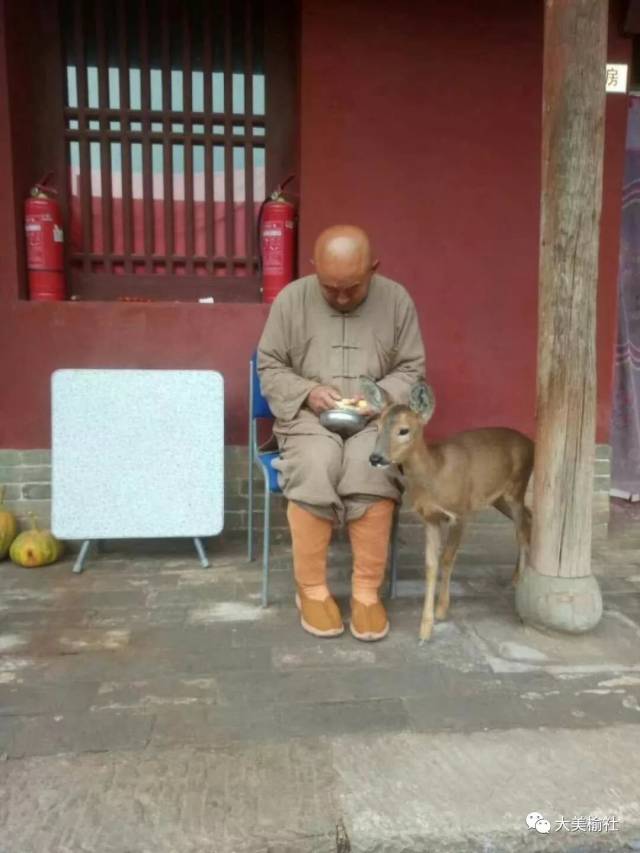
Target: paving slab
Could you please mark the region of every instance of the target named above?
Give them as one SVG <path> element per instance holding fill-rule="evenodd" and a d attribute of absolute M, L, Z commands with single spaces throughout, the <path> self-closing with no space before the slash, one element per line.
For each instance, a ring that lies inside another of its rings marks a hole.
<path fill-rule="evenodd" d="M 0 849 L 4 853 L 111 853 L 214 853 L 267 853 L 330 853 L 335 832 L 334 778 L 330 743 L 293 741 L 285 747 L 280 744 L 229 748 L 212 751 L 180 749 L 140 754 L 116 753 L 76 758 L 68 756 L 8 763 L 0 796 L 0 808 L 4 818 Z"/>
<path fill-rule="evenodd" d="M 220 702 L 219 676 L 207 676 L 169 675 L 128 682 L 104 682 L 96 686 L 91 696 L 90 711 L 133 709 L 145 710 L 152 712 L 161 707 L 170 707 L 200 704 L 216 704 Z M 242 677 L 246 681 L 246 673 Z"/>
<path fill-rule="evenodd" d="M 60 714 L 70 711 L 88 710 L 96 701 L 99 689 L 99 683 L 75 683 L 71 685 L 60 685 L 22 684 L 16 677 L 6 678 L 4 683 L 0 672 L 0 715 L 13 715 Z"/>
<path fill-rule="evenodd" d="M 522 624 L 515 615 L 486 618 L 465 621 L 466 626 L 485 652 L 490 666 L 496 672 L 511 672 L 541 669 L 551 672 L 589 672 L 626 669 L 640 671 L 640 627 L 634 621 L 615 609 L 606 607 L 600 624 L 592 631 L 583 635 L 563 635 L 543 632 Z"/>
<path fill-rule="evenodd" d="M 43 755 L 71 752 L 101 752 L 125 749 L 144 749 L 148 743 L 155 720 L 152 715 L 115 711 L 85 712 L 72 711 L 53 715 L 47 714 L 13 717 L 15 723 L 6 752 L 9 758 L 21 758 L 26 756 Z"/>
<path fill-rule="evenodd" d="M 359 853 L 379 853 L 390 850 L 420 853 L 432 849 L 438 853 L 507 850 L 567 850 L 577 837 L 564 829 L 556 832 L 561 817 L 587 816 L 617 817 L 628 839 L 639 832 L 640 820 L 640 763 L 629 758 L 629 737 L 640 736 L 640 727 L 583 731 L 515 729 L 509 732 L 479 732 L 466 735 L 440 733 L 429 737 L 398 735 L 382 739 L 341 738 L 333 741 L 333 764 L 338 777 L 337 790 L 342 812 L 350 817 L 347 823 Z M 525 818 L 531 812 L 540 812 L 552 824 L 552 831 L 547 839 L 526 827 Z M 580 767 L 579 784 L 575 769 Z M 580 843 L 588 833 L 581 832 Z"/>

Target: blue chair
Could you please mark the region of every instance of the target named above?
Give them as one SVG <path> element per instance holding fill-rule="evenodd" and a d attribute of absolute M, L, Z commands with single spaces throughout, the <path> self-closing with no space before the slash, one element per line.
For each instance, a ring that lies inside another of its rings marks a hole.
<path fill-rule="evenodd" d="M 254 561 L 254 532 L 253 525 L 254 499 L 253 478 L 254 466 L 259 467 L 264 480 L 263 550 L 262 606 L 266 607 L 268 603 L 268 586 L 270 562 L 270 518 L 271 496 L 283 494 L 278 482 L 278 472 L 273 468 L 273 464 L 279 457 L 278 450 L 261 451 L 258 445 L 258 420 L 274 421 L 274 417 L 267 401 L 262 394 L 257 369 L 257 360 L 255 352 L 249 363 L 249 435 L 248 439 L 249 451 L 248 482 L 248 560 Z M 397 591 L 397 557 L 399 510 L 397 505 L 394 514 L 390 546 L 390 597 L 395 599 Z"/>

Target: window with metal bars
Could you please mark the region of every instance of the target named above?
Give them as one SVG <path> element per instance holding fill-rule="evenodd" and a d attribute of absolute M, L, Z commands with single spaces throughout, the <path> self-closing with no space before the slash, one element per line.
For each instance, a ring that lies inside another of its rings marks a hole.
<path fill-rule="evenodd" d="M 230 302 L 259 300 L 256 218 L 270 181 L 278 183 L 292 147 L 292 117 L 283 114 L 283 105 L 293 104 L 293 67 L 282 68 L 293 52 L 276 50 L 291 31 L 269 34 L 284 23 L 281 13 L 266 21 L 264 0 L 96 0 L 61 0 L 61 23 L 65 76 L 64 120 L 67 170 L 68 270 L 72 294 L 88 298 L 194 299 L 210 295 Z"/>

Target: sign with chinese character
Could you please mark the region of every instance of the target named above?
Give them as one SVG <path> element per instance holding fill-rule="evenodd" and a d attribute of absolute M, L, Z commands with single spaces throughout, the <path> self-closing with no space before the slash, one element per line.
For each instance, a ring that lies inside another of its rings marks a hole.
<path fill-rule="evenodd" d="M 628 64 L 606 64 L 606 92 L 612 92 L 625 93 L 627 89 Z"/>

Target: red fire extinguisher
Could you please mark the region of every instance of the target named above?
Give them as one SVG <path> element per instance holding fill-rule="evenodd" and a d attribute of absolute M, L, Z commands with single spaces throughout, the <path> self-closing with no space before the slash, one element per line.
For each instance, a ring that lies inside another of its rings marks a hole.
<path fill-rule="evenodd" d="M 280 291 L 294 279 L 295 248 L 295 206 L 284 198 L 283 189 L 295 176 L 291 175 L 262 204 L 258 219 L 259 242 L 262 278 L 262 295 L 264 303 L 272 303 Z"/>
<path fill-rule="evenodd" d="M 61 207 L 56 199 L 57 190 L 46 185 L 51 176 L 51 172 L 32 188 L 31 195 L 25 202 L 25 222 L 29 292 L 30 299 L 36 301 L 56 301 L 65 299 L 64 262 L 64 249 Z"/>

